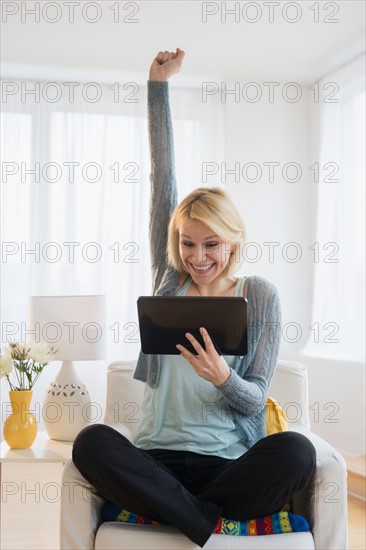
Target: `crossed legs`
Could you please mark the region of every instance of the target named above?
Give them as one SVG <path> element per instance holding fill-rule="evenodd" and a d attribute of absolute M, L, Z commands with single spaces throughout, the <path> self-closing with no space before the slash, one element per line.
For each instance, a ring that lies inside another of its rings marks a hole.
<path fill-rule="evenodd" d="M 145 451 L 136 447 L 117 431 L 105 425 L 93 425 L 82 430 L 74 442 L 73 461 L 80 472 L 105 499 L 132 512 L 176 527 L 195 543 L 203 546 L 212 533 L 220 516 L 240 520 L 271 514 L 278 510 L 310 482 L 315 468 L 315 450 L 311 442 L 303 435 L 293 432 L 285 432 L 266 437 L 259 441 L 247 452 L 236 460 L 228 460 L 217 457 L 188 452 L 155 449 L 150 451 Z"/>

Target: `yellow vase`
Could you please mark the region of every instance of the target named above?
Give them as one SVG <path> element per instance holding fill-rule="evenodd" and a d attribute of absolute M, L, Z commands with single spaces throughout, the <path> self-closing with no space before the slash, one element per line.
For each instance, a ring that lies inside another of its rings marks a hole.
<path fill-rule="evenodd" d="M 37 425 L 35 416 L 29 410 L 33 392 L 30 390 L 10 391 L 9 393 L 12 410 L 12 412 L 5 421 L 4 428 L 4 437 L 9 446 L 14 449 L 20 449 L 29 448 L 35 440 L 37 433 Z"/>

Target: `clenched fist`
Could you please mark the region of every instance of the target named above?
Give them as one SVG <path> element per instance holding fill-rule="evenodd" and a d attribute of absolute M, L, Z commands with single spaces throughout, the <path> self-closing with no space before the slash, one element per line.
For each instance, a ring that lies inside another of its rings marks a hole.
<path fill-rule="evenodd" d="M 150 68 L 149 79 L 152 80 L 166 81 L 174 74 L 180 71 L 181 66 L 185 55 L 184 51 L 177 48 L 175 52 L 163 51 L 165 52 L 160 51 L 155 58 Z"/>

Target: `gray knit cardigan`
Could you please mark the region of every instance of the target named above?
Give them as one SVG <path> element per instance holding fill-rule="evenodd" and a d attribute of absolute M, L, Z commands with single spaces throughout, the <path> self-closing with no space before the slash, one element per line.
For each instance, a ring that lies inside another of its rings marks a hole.
<path fill-rule="evenodd" d="M 227 381 L 216 388 L 224 395 L 236 426 L 248 448 L 266 435 L 265 422 L 265 411 L 269 385 L 272 378 L 278 355 L 281 336 L 281 314 L 279 298 L 276 287 L 264 278 L 259 276 L 248 276 L 247 281 L 248 321 L 248 353 L 244 356 L 238 356 Z M 168 265 L 166 252 L 167 248 L 167 229 L 170 217 L 177 203 L 177 192 L 175 175 L 173 134 L 170 110 L 168 82 L 148 81 L 148 109 L 149 139 L 151 155 L 151 188 L 149 233 L 152 271 L 152 295 L 173 295 L 177 287 L 180 274 L 175 269 Z M 134 377 L 154 388 L 159 384 L 160 367 L 160 355 L 146 355 L 140 352 Z"/>

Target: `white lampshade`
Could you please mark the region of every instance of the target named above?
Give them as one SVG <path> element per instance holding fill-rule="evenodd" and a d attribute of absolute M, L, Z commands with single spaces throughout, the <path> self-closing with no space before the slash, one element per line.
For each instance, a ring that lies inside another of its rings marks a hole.
<path fill-rule="evenodd" d="M 106 320 L 106 295 L 85 295 L 83 296 L 31 296 L 30 301 L 28 330 L 34 333 L 36 342 L 43 341 L 58 349 L 55 360 L 93 360 L 104 359 L 106 354 L 106 336 L 105 332 Z"/>
<path fill-rule="evenodd" d="M 85 361 L 100 360 L 106 358 L 106 297 L 102 295 L 86 295 L 84 296 L 30 296 L 28 335 L 37 342 L 45 342 L 58 350 L 54 359 L 63 361 L 62 366 L 54 381 L 50 385 L 43 403 L 43 418 L 48 435 L 52 439 L 68 441 L 73 441 L 78 433 L 90 423 L 87 413 L 88 408 L 91 403 L 87 388 L 79 378 L 74 368 L 73 361 Z"/>

